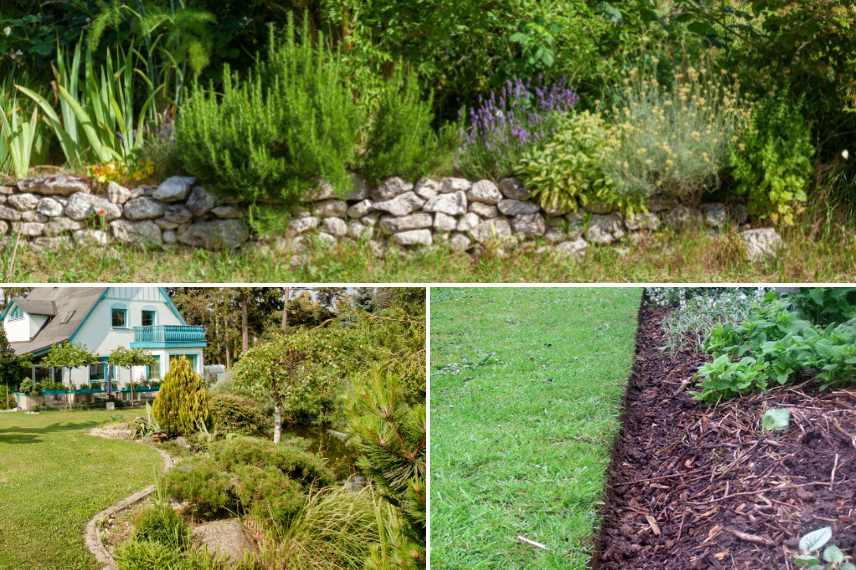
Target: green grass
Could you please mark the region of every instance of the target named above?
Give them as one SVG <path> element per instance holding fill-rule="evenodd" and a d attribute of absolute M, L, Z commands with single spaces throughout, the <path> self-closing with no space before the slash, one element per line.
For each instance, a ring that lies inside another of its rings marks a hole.
<path fill-rule="evenodd" d="M 383 260 L 373 257 L 366 244 L 343 244 L 328 250 L 314 249 L 307 261 L 291 266 L 292 253 L 266 244 L 248 246 L 237 252 L 209 252 L 189 249 L 151 250 L 129 246 L 91 247 L 39 252 L 7 245 L 0 248 L 0 282 L 366 282 L 387 283 L 460 282 L 847 282 L 856 274 L 856 236 L 850 226 L 827 223 L 817 230 L 807 227 L 792 228 L 784 232 L 785 246 L 778 258 L 761 263 L 748 262 L 735 231 L 712 236 L 703 231 L 680 233 L 663 232 L 636 245 L 624 244 L 619 247 L 590 247 L 585 257 L 579 260 L 560 259 L 518 251 L 507 257 L 490 252 L 476 260 L 467 255 L 439 248 L 419 253 L 389 255 Z"/>
<path fill-rule="evenodd" d="M 433 289 L 431 293 L 431 518 L 430 541 L 432 569 L 536 568 L 587 569 L 613 437 L 617 431 L 621 400 L 632 362 L 640 294 L 638 289 L 594 289 L 497 288 L 491 289 Z M 517 543 L 518 534 L 547 545 L 547 552 Z"/>
<path fill-rule="evenodd" d="M 152 483 L 155 475 L 161 468 L 161 459 L 154 449 L 134 442 L 103 439 L 87 435 L 89 429 L 106 422 L 137 416 L 139 411 L 124 410 L 120 411 L 92 411 L 46 412 L 31 416 L 18 412 L 0 414 L 0 568 L 54 569 L 63 570 L 96 568 L 95 559 L 84 546 L 83 533 L 86 522 L 97 513 L 116 501 Z"/>

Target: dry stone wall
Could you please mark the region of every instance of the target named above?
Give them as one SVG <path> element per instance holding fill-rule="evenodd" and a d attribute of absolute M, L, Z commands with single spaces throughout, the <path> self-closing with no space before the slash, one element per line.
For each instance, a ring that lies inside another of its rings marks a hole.
<path fill-rule="evenodd" d="M 717 230 L 731 223 L 741 227 L 751 255 L 756 249 L 761 256 L 773 252 L 779 240 L 773 229 L 748 230 L 745 206 L 708 203 L 697 209 L 675 204 L 663 199 L 651 200 L 648 212 L 626 217 L 603 204 L 590 204 L 578 212 L 546 211 L 530 199 L 529 192 L 516 179 L 471 181 L 455 177 L 422 179 L 414 183 L 392 177 L 373 189 L 355 177 L 355 191 L 347 197 L 338 197 L 331 186 L 323 183 L 313 190 L 291 220 L 284 241 L 298 250 L 311 238 L 327 245 L 343 240 L 367 240 L 379 255 L 388 247 L 410 248 L 443 245 L 458 251 L 477 252 L 490 241 L 512 246 L 525 244 L 566 255 L 580 255 L 590 244 L 605 245 L 622 240 L 635 240 L 666 225 L 678 227 L 697 226 Z M 251 239 L 245 211 L 239 204 L 210 194 L 191 177 L 172 177 L 157 185 L 129 189 L 111 182 L 103 190 L 84 179 L 63 174 L 19 180 L 14 185 L 0 186 L 0 235 L 14 235 L 30 241 L 35 247 L 56 247 L 64 243 L 105 245 L 111 242 L 138 243 L 167 247 L 175 245 L 213 249 L 235 249 Z"/>

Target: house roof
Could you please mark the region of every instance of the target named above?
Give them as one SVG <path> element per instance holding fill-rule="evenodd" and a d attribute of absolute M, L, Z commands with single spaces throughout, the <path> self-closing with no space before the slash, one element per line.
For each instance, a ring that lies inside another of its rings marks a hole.
<path fill-rule="evenodd" d="M 9 344 L 18 355 L 35 353 L 70 339 L 106 291 L 106 288 L 74 288 L 40 287 L 32 290 L 26 298 L 16 298 L 12 301 L 30 314 L 53 316 L 35 336 L 30 342 L 13 342 Z"/>

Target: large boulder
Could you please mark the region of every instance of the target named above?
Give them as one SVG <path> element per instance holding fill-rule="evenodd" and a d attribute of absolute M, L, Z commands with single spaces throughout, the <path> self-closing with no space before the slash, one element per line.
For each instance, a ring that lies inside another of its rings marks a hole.
<path fill-rule="evenodd" d="M 170 203 L 184 201 L 187 197 L 195 181 L 194 177 L 174 176 L 162 182 L 153 193 L 152 197 L 163 202 Z"/>
<path fill-rule="evenodd" d="M 227 560 L 237 566 L 250 553 L 255 552 L 254 544 L 245 531 L 240 519 L 234 518 L 208 522 L 194 527 L 192 533 L 192 541 L 199 549 L 208 551 L 210 555 Z"/>
<path fill-rule="evenodd" d="M 783 243 L 781 238 L 774 228 L 759 228 L 739 232 L 745 246 L 746 252 L 750 260 L 755 261 L 760 261 L 766 258 L 776 256 Z"/>
<path fill-rule="evenodd" d="M 178 241 L 183 244 L 196 247 L 202 247 L 209 250 L 232 249 L 239 247 L 249 239 L 249 230 L 243 220 L 216 220 L 212 221 L 198 222 L 180 228 L 177 235 Z"/>

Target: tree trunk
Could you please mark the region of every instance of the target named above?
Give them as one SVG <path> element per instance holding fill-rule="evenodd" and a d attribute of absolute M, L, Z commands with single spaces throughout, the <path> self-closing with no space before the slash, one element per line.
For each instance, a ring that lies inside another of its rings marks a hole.
<path fill-rule="evenodd" d="M 248 313 L 248 302 L 247 295 L 243 294 L 241 300 L 241 320 L 242 342 L 242 354 L 248 351 L 249 347 Z"/>
<path fill-rule="evenodd" d="M 291 287 L 284 287 L 283 290 L 283 309 L 281 327 L 283 332 L 286 332 L 288 327 L 288 309 L 287 305 L 290 297 L 291 291 Z"/>
<path fill-rule="evenodd" d="M 274 435 L 273 440 L 275 445 L 279 445 L 281 438 L 281 434 L 282 430 L 281 426 L 282 422 L 282 410 L 281 406 L 278 402 L 274 407 Z"/>
<path fill-rule="evenodd" d="M 227 341 L 225 344 L 225 350 L 226 368 L 227 370 L 231 370 L 231 354 L 229 342 Z"/>

